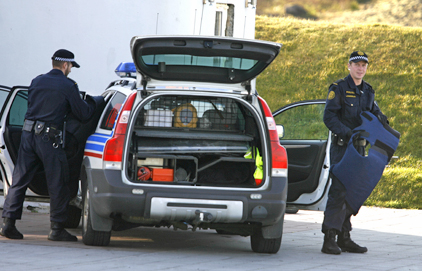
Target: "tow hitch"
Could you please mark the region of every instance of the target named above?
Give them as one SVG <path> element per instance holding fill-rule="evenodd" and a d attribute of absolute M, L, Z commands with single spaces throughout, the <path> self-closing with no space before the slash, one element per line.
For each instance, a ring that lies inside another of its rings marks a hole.
<path fill-rule="evenodd" d="M 203 222 L 210 222 L 213 220 L 213 216 L 211 213 L 207 212 L 203 212 L 199 210 L 196 210 L 195 213 L 195 217 L 193 221 L 192 222 L 193 227 L 192 231 L 195 231 L 199 224 L 200 224 Z"/>

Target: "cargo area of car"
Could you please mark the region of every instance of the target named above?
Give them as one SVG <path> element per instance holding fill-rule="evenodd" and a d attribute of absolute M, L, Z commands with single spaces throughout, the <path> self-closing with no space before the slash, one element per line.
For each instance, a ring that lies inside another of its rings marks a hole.
<path fill-rule="evenodd" d="M 211 96 L 207 97 L 202 96 L 160 95 L 148 100 L 137 113 L 130 139 L 130 150 L 128 156 L 127 176 L 132 183 L 147 183 L 181 185 L 225 186 L 232 187 L 256 187 L 262 182 L 255 180 L 256 160 L 261 152 L 262 140 L 255 117 L 248 105 L 236 99 Z"/>

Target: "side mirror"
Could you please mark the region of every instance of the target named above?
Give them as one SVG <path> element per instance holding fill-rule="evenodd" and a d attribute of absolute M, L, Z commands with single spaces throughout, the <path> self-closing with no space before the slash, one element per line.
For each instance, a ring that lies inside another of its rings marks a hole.
<path fill-rule="evenodd" d="M 284 137 L 284 126 L 282 125 L 276 125 L 276 127 L 279 139 Z"/>

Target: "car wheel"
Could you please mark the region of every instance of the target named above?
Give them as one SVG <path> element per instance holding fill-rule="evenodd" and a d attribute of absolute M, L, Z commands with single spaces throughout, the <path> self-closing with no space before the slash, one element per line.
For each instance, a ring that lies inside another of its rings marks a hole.
<path fill-rule="evenodd" d="M 299 209 L 295 206 L 287 206 L 286 209 L 285 213 L 290 214 L 294 214 L 298 213 Z"/>
<path fill-rule="evenodd" d="M 269 239 L 265 239 L 262 235 L 262 233 L 261 229 L 257 229 L 251 236 L 251 247 L 254 252 L 259 253 L 265 253 L 274 254 L 278 252 L 280 248 L 281 244 L 281 241 L 282 237 Z"/>
<path fill-rule="evenodd" d="M 98 246 L 106 246 L 109 244 L 111 236 L 111 231 L 99 231 L 93 230 L 91 225 L 90 208 L 89 190 L 87 185 L 85 181 L 83 192 L 83 205 L 82 228 L 82 240 L 85 245 Z"/>
<path fill-rule="evenodd" d="M 76 228 L 79 226 L 81 218 L 82 210 L 76 206 L 70 205 L 68 207 L 68 218 L 64 224 L 64 227 L 67 228 Z"/>

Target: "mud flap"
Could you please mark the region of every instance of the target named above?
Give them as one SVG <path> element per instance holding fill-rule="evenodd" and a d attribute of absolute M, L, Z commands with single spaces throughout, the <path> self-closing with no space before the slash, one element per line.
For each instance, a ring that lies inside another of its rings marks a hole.
<path fill-rule="evenodd" d="M 92 229 L 96 231 L 108 232 L 112 230 L 113 220 L 105 218 L 102 217 L 96 214 L 92 205 L 91 203 L 89 207 L 89 208 L 91 223 Z"/>
<path fill-rule="evenodd" d="M 354 129 L 355 133 L 351 138 L 344 156 L 340 162 L 331 168 L 331 172 L 342 182 L 346 189 L 346 201 L 356 214 L 365 201 L 369 196 L 381 178 L 385 167 L 388 163 L 396 150 L 399 143 L 400 134 L 387 125 L 383 126 L 375 115 L 369 112 L 363 112 L 361 115 L 362 121 L 362 125 Z M 358 135 L 359 131 L 366 131 L 360 134 L 360 138 L 364 138 L 370 143 L 371 147 L 368 152 L 367 156 L 360 155 L 353 145 L 353 138 Z"/>
<path fill-rule="evenodd" d="M 92 175 L 90 174 L 86 174 L 86 171 L 82 171 L 87 175 L 81 177 L 83 178 L 82 179 L 83 193 L 86 193 L 86 188 L 83 188 L 87 186 L 89 187 L 89 200 L 88 198 L 89 206 L 88 204 L 89 212 L 88 219 L 90 220 L 91 228 L 95 231 L 106 232 L 110 232 L 112 229 L 113 224 L 113 220 L 105 217 L 100 216 L 97 214 L 93 205 L 93 199 L 90 191 L 94 191 L 92 181 Z M 89 160 L 85 159 L 84 165 L 89 168 L 90 168 Z M 85 195 L 84 197 L 84 201 L 87 200 Z M 85 215 L 84 213 L 83 216 Z"/>
<path fill-rule="evenodd" d="M 283 228 L 284 218 L 284 214 L 279 221 L 275 224 L 271 226 L 262 227 L 262 236 L 266 239 L 271 239 L 278 238 L 282 237 Z"/>

